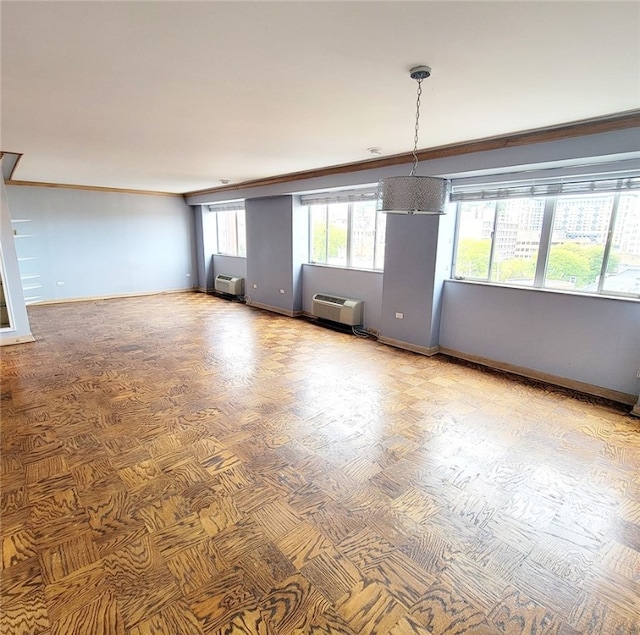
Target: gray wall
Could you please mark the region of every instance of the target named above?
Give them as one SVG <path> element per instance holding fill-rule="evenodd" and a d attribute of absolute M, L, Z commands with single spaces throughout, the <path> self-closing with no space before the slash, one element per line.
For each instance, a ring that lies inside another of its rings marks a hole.
<path fill-rule="evenodd" d="M 613 390 L 637 395 L 640 382 L 635 376 L 640 366 L 640 302 L 502 287 L 475 283 L 447 281 L 444 286 L 444 298 L 440 342 L 441 346 L 467 354 Z"/>
<path fill-rule="evenodd" d="M 451 278 L 456 222 L 456 204 L 449 204 L 446 215 L 439 218 L 439 226 L 438 245 L 434 265 L 434 288 L 433 292 L 431 326 L 430 336 L 431 346 L 439 346 L 442 314 L 444 299 L 444 282 Z"/>
<path fill-rule="evenodd" d="M 298 312 L 303 310 L 304 299 L 303 292 L 303 265 L 308 262 L 309 256 L 309 215 L 307 206 L 301 205 L 299 196 L 294 196 L 293 201 L 292 232 L 292 269 L 293 303 L 294 311 Z"/>
<path fill-rule="evenodd" d="M 281 196 L 250 199 L 245 201 L 247 252 L 247 279 L 245 283 L 245 293 L 248 303 L 272 308 L 288 314 L 301 309 L 295 305 L 300 292 L 294 287 L 293 262 L 293 196 Z"/>
<path fill-rule="evenodd" d="M 435 281 L 435 266 L 438 241 L 440 217 L 428 215 L 407 215 L 387 214 L 384 276 L 381 324 L 381 336 L 426 349 L 435 346 L 432 327 L 433 319 Z M 402 314 L 403 318 L 398 318 L 395 314 Z"/>
<path fill-rule="evenodd" d="M 212 268 L 213 273 L 212 278 L 219 274 L 223 274 L 245 278 L 245 282 L 246 284 L 247 270 L 247 262 L 245 257 L 230 256 L 226 255 L 214 254 L 212 258 L 213 265 Z"/>
<path fill-rule="evenodd" d="M 307 313 L 312 313 L 312 298 L 315 293 L 326 293 L 339 296 L 353 298 L 364 302 L 363 325 L 368 329 L 379 332 L 380 326 L 383 277 L 383 272 L 364 271 L 351 269 L 342 269 L 318 265 L 304 264 L 303 269 L 303 310 Z"/>
<path fill-rule="evenodd" d="M 23 224 L 31 237 L 17 241 L 18 256 L 33 256 L 38 259 L 27 264 L 39 274 L 42 287 L 37 292 L 43 301 L 55 301 L 190 289 L 197 284 L 194 213 L 181 197 L 145 195 L 60 188 L 7 186 L 11 218 L 29 218 L 32 222 Z"/>
<path fill-rule="evenodd" d="M 211 213 L 207 206 L 202 206 L 198 205 L 194 206 L 195 234 L 195 242 L 197 269 L 197 285 L 198 289 L 203 292 L 212 292 L 214 288 L 213 254 L 216 248 L 216 229 L 215 214 Z"/>

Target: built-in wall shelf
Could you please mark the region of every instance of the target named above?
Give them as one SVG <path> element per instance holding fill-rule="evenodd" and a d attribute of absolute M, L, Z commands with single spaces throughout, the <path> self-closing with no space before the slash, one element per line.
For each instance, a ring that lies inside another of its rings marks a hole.
<path fill-rule="evenodd" d="M 21 239 L 15 241 L 17 256 L 25 302 L 27 305 L 35 303 L 42 299 L 42 295 L 36 295 L 43 286 L 40 282 L 41 275 L 38 270 L 38 260 L 37 256 L 28 255 L 34 244 L 22 239 L 35 238 L 35 234 L 31 233 L 19 233 L 17 227 L 24 223 L 31 223 L 33 219 L 23 218 L 10 219 L 14 227 L 13 231 L 14 239 Z M 26 227 L 20 227 L 20 231 L 25 231 Z M 28 229 L 34 229 L 32 226 Z"/>

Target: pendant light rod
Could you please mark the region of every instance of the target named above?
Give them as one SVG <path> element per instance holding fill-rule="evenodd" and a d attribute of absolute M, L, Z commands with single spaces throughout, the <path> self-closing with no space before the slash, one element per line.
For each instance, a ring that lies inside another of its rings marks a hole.
<path fill-rule="evenodd" d="M 418 85 L 417 88 L 416 113 L 414 135 L 414 146 L 412 154 L 414 160 L 412 168 L 410 172 L 410 176 L 414 176 L 418 165 L 417 151 L 419 134 L 419 127 L 420 107 L 422 91 L 421 85 L 422 81 L 430 76 L 431 72 L 431 68 L 427 66 L 415 66 L 410 71 L 410 75 L 412 79 L 416 80 Z"/>

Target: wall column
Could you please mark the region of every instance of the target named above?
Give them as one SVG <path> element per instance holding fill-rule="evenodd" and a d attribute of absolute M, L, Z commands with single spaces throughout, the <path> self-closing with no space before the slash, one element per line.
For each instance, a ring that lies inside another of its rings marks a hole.
<path fill-rule="evenodd" d="M 442 292 L 444 279 L 450 276 L 455 218 L 453 206 L 449 206 L 448 212 L 445 216 L 421 215 L 387 214 L 385 260 L 382 301 L 382 311 L 379 341 L 424 354 L 433 354 L 438 351 Z"/>
<path fill-rule="evenodd" d="M 245 292 L 247 304 L 291 316 L 299 315 L 302 311 L 302 277 L 300 273 L 303 259 L 306 255 L 306 249 L 300 249 L 301 241 L 306 247 L 307 219 L 306 210 L 294 204 L 297 200 L 291 195 L 245 199 L 247 243 L 247 279 L 245 285 Z"/>
<path fill-rule="evenodd" d="M 215 240 L 215 216 L 206 205 L 196 205 L 193 207 L 195 216 L 195 222 L 197 273 L 197 290 L 207 293 L 213 292 L 214 288 L 213 255 L 216 249 Z"/>

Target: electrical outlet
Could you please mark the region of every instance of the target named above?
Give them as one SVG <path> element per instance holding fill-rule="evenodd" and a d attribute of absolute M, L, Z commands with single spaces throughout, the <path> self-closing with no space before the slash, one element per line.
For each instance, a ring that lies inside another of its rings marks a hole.
<path fill-rule="evenodd" d="M 281 289 L 279 290 L 280 294 L 285 294 L 285 290 L 283 289 Z"/>
<path fill-rule="evenodd" d="M 64 286 L 64 281 L 57 281 L 56 284 L 58 286 Z"/>
<path fill-rule="evenodd" d="M 255 283 L 253 283 L 252 286 L 252 288 L 257 289 L 258 287 L 259 286 Z"/>
<path fill-rule="evenodd" d="M 395 314 L 395 318 L 398 319 L 403 319 L 404 315 L 402 312 L 396 312 Z"/>

